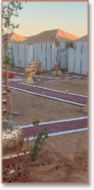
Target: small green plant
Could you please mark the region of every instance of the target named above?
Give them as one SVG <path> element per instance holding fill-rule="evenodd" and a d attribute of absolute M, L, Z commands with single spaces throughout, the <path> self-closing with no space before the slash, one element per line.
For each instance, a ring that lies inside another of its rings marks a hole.
<path fill-rule="evenodd" d="M 7 64 L 10 69 L 11 63 L 12 60 L 8 57 L 10 56 L 5 56 L 3 60 L 3 64 Z"/>
<path fill-rule="evenodd" d="M 37 120 L 31 123 L 35 126 L 38 126 L 39 122 L 39 120 Z"/>
<path fill-rule="evenodd" d="M 39 151 L 41 150 L 42 146 L 46 145 L 45 139 L 48 138 L 48 132 L 47 134 L 46 129 L 44 129 L 44 131 L 39 133 L 37 136 L 33 147 L 31 146 L 30 150 L 32 154 L 31 158 L 31 162 L 35 162 L 38 156 Z M 39 122 L 40 121 L 34 121 L 32 124 L 36 126 L 38 126 Z"/>

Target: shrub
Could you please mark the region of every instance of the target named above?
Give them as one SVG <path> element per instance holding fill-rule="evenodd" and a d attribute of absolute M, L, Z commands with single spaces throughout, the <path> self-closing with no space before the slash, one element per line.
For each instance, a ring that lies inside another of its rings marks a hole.
<path fill-rule="evenodd" d="M 45 139 L 48 138 L 48 132 L 47 134 L 46 129 L 44 129 L 44 131 L 38 133 L 40 134 L 37 135 L 33 148 L 31 145 L 30 150 L 32 154 L 31 159 L 32 162 L 35 162 L 38 156 L 39 150 L 40 152 L 42 148 L 45 144 L 46 145 Z M 39 121 L 35 121 L 31 124 L 33 124 L 38 127 Z"/>

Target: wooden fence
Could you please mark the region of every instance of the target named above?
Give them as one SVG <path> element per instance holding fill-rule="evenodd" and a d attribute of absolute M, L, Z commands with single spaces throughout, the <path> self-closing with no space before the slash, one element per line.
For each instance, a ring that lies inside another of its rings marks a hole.
<path fill-rule="evenodd" d="M 52 70 L 56 61 L 56 58 L 57 48 L 54 43 L 41 43 L 37 44 L 14 44 L 8 45 L 11 47 L 11 51 L 9 55 L 12 60 L 12 64 L 16 66 L 25 67 L 27 67 L 28 63 L 33 60 L 36 64 L 37 59 L 38 60 L 42 63 L 42 68 L 45 70 Z M 68 71 L 71 72 L 83 74 L 87 74 L 88 68 L 87 63 L 88 65 L 88 58 L 87 53 L 88 55 L 87 46 L 87 42 L 75 42 L 74 44 L 75 48 L 74 49 L 70 48 L 64 52 L 61 52 L 59 55 L 59 59 L 60 67 L 62 68 L 66 68 L 68 64 Z M 60 44 L 60 48 L 62 48 L 66 45 L 62 43 Z"/>

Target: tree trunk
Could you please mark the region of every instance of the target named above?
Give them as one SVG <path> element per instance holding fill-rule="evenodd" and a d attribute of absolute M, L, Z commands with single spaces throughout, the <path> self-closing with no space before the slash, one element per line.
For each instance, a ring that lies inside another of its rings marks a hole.
<path fill-rule="evenodd" d="M 5 64 L 5 86 L 6 86 L 7 93 L 6 96 L 7 96 L 7 104 L 8 105 L 7 108 L 8 110 L 7 110 L 8 111 L 8 114 L 12 115 L 12 104 L 11 104 L 11 97 L 10 97 L 9 85 L 8 85 L 8 64 Z M 4 43 L 4 57 L 6 59 L 6 56 L 8 56 L 8 51 L 7 48 L 8 48 L 8 42 L 6 44 L 5 41 L 3 42 Z M 8 38 L 8 37 L 7 37 Z M 7 40 L 8 40 L 8 39 Z"/>
<path fill-rule="evenodd" d="M 8 82 L 8 65 L 6 63 L 6 84 L 7 94 L 8 108 L 9 110 L 8 112 L 11 116 L 12 114 L 12 107 L 11 100 L 9 87 Z"/>

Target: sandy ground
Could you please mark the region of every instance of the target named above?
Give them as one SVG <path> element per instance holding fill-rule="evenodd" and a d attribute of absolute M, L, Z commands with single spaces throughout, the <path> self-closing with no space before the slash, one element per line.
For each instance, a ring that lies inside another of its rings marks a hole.
<path fill-rule="evenodd" d="M 24 125 L 31 124 L 33 121 L 38 120 L 40 121 L 38 122 L 45 122 L 55 120 L 66 119 L 71 118 L 84 116 L 86 115 L 83 111 L 83 107 L 74 105 L 61 102 L 49 99 L 36 96 L 21 92 L 15 90 L 11 90 L 11 94 L 13 111 L 14 112 L 19 113 L 11 119 L 20 125 Z"/>
<path fill-rule="evenodd" d="M 29 124 L 36 120 L 38 120 L 41 122 L 45 122 L 49 121 L 69 118 L 78 117 L 86 115 L 83 111 L 83 107 L 78 106 L 61 102 L 45 98 L 39 97 L 25 93 L 14 90 L 11 90 L 11 96 L 12 100 L 13 112 L 17 112 L 19 114 L 14 116 L 16 116 L 17 117 L 13 117 L 13 121 L 17 122 L 20 125 L 24 125 Z M 40 82 L 35 86 L 41 86 L 53 89 L 64 91 L 69 90 L 69 92 L 86 95 L 88 95 L 87 84 L 87 80 L 78 80 L 74 81 L 70 80 L 72 81 L 63 81 L 44 82 Z"/>
<path fill-rule="evenodd" d="M 88 183 L 88 133 L 86 130 L 85 132 L 81 132 L 77 133 L 62 135 L 53 137 L 49 137 L 46 141 L 47 145 L 43 147 L 41 152 L 39 153 L 37 161 L 35 163 L 31 163 L 31 168 L 30 179 L 31 183 Z M 11 90 L 11 96 L 12 100 L 13 112 L 16 112 L 20 114 L 16 114 L 13 118 L 13 122 L 14 121 L 20 125 L 24 125 L 32 123 L 34 120 L 38 120 L 41 122 L 49 121 L 68 118 L 78 117 L 86 115 L 82 110 L 83 108 L 82 107 L 69 104 L 36 96 L 28 94 L 14 90 Z M 64 90 L 69 89 L 71 93 L 75 93 L 87 95 L 87 81 L 85 80 L 79 80 L 77 81 L 62 82 L 58 81 L 41 83 L 37 84 L 39 85 L 59 90 Z M 30 141 L 29 146 L 34 145 L 34 141 Z"/>
<path fill-rule="evenodd" d="M 67 81 L 53 81 L 49 82 L 51 81 L 47 82 L 41 82 L 37 84 L 37 86 L 41 86 L 53 89 L 64 91 L 69 90 L 70 93 L 73 93 L 80 94 L 88 96 L 88 81 L 86 80 L 76 80 L 74 81 L 71 80 Z"/>
<path fill-rule="evenodd" d="M 88 132 L 86 131 L 84 132 L 74 133 L 70 134 L 62 135 L 54 137 L 50 137 L 46 140 L 46 144 L 41 150 L 39 153 L 37 160 L 35 162 L 31 162 L 31 168 L 30 181 L 33 183 L 88 183 Z M 34 141 L 30 141 L 29 144 L 29 148 L 34 145 Z M 27 146 L 27 142 L 26 141 L 25 146 Z"/>
<path fill-rule="evenodd" d="M 80 94 L 88 96 L 89 92 L 88 85 L 88 79 L 80 80 L 82 79 L 78 80 L 77 79 L 75 80 L 71 80 L 71 79 L 67 81 L 57 81 L 59 80 L 55 81 L 57 80 L 53 81 L 40 82 L 39 83 L 35 85 L 40 86 L 41 86 L 53 89 L 64 91 L 69 90 L 69 92 L 74 93 Z M 55 77 L 56 78 L 56 76 L 50 72 L 43 72 L 45 73 L 37 74 L 37 76 L 51 77 L 53 78 L 52 81 Z M 59 75 L 57 78 L 66 79 L 68 74 L 66 73 L 62 73 L 62 75 Z M 25 73 L 21 71 L 23 70 L 18 69 L 20 70 L 16 69 L 18 70 L 15 72 L 21 73 L 19 72 L 23 73 Z"/>

